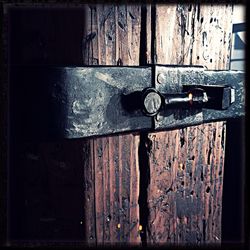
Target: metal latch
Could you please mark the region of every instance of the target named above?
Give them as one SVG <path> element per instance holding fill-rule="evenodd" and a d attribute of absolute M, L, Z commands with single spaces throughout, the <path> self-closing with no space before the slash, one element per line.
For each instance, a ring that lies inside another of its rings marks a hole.
<path fill-rule="evenodd" d="M 12 67 L 10 71 L 10 82 L 11 86 L 10 101 L 10 114 L 11 122 L 17 131 L 17 135 L 27 138 L 75 138 L 141 130 L 158 130 L 182 127 L 243 116 L 245 99 L 244 88 L 244 73 L 240 71 L 216 71 L 206 70 L 202 67 L 155 65 L 145 67 L 105 66 L 79 67 Z"/>
<path fill-rule="evenodd" d="M 153 116 L 157 115 L 160 110 L 169 109 L 185 109 L 199 108 L 197 107 L 210 109 L 221 110 L 228 109 L 231 104 L 235 102 L 235 89 L 227 86 L 222 86 L 212 85 L 208 86 L 204 85 L 195 86 L 189 85 L 183 85 L 183 93 L 174 94 L 162 93 L 158 92 L 155 88 L 147 88 L 142 91 L 142 103 L 141 105 L 143 113 L 148 116 Z M 189 90 L 186 93 L 185 90 Z"/>
<path fill-rule="evenodd" d="M 175 94 L 162 93 L 158 92 L 155 88 L 147 88 L 143 90 L 141 95 L 142 99 L 141 108 L 145 115 L 150 116 L 155 116 L 162 110 L 173 109 L 171 110 L 182 109 L 192 109 L 203 108 L 223 110 L 228 108 L 234 101 L 235 91 L 233 88 L 225 86 L 183 86 L 183 89 L 190 87 L 189 91 L 181 93 Z"/>

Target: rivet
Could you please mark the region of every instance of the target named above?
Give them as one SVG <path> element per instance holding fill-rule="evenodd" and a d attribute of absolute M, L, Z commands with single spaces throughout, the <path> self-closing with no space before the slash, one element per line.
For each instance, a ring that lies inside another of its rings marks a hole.
<path fill-rule="evenodd" d="M 159 73 L 157 77 L 157 80 L 159 84 L 163 84 L 166 83 L 166 78 L 164 74 L 163 73 Z"/>

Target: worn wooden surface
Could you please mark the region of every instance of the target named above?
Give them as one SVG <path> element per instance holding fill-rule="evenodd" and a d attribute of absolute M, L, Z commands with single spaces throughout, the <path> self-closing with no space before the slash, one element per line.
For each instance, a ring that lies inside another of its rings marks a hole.
<path fill-rule="evenodd" d="M 173 131 L 148 134 L 147 144 L 152 146 L 148 149 L 150 178 L 147 196 L 149 211 L 147 230 L 147 240 L 148 244 L 163 243 L 184 244 L 219 243 L 221 239 L 221 219 L 225 140 L 225 122 L 217 122 Z M 232 6 L 216 5 L 174 5 L 156 5 L 155 12 L 156 33 L 155 40 L 155 54 L 154 59 L 155 63 L 168 64 L 185 64 L 202 65 L 210 69 L 228 69 L 230 52 L 231 34 L 231 24 Z"/>
<path fill-rule="evenodd" d="M 89 152 L 85 153 L 84 158 L 89 157 L 87 163 L 85 158 L 84 166 L 85 198 L 85 213 L 84 222 L 85 224 L 86 240 L 90 245 L 93 243 L 99 245 L 111 243 L 128 243 L 137 244 L 140 242 L 139 225 L 139 207 L 138 203 L 139 191 L 139 170 L 138 157 L 139 135 L 129 134 L 116 136 L 104 137 L 89 140 L 90 145 Z M 87 8 L 87 27 L 83 42 L 83 47 L 84 63 L 88 65 L 139 65 L 140 27 L 140 15 L 141 7 L 136 5 L 131 6 L 123 5 L 89 5 Z"/>
<path fill-rule="evenodd" d="M 200 243 L 221 242 L 221 211 L 225 138 L 225 122 L 220 122 L 177 130 L 139 135 L 135 134 L 126 134 L 95 139 L 66 141 L 37 144 L 33 143 L 13 143 L 13 154 L 15 158 L 11 160 L 13 177 L 11 181 L 12 207 L 12 235 L 14 239 L 40 240 L 45 239 L 85 241 L 90 245 L 99 245 L 113 243 L 141 244 L 140 229 L 144 243 Z M 148 63 L 179 64 L 199 64 L 211 69 L 228 69 L 231 22 L 230 18 L 232 10 L 230 5 L 162 5 L 142 7 L 148 11 L 141 13 L 141 5 L 87 5 L 87 28 L 82 35 L 83 12 L 73 13 L 64 18 L 58 13 L 50 17 L 42 14 L 28 13 L 17 19 L 15 26 L 18 31 L 16 37 L 23 37 L 20 43 L 15 42 L 12 62 L 21 64 L 68 65 L 136 65 Z M 22 29 L 17 25 L 20 21 Z M 61 23 L 63 28 L 58 30 Z"/>

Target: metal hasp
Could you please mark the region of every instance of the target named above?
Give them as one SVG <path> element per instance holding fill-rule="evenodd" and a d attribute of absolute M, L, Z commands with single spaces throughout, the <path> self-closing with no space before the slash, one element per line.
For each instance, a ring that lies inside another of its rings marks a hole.
<path fill-rule="evenodd" d="M 20 136 L 27 139 L 38 138 L 78 138 L 141 130 L 158 130 L 181 127 L 242 116 L 244 115 L 244 73 L 240 71 L 212 71 L 206 70 L 202 67 L 157 65 L 151 65 L 146 67 L 106 66 L 78 67 L 40 67 L 16 66 L 10 68 L 10 115 L 11 127 L 15 132 L 15 136 Z"/>
<path fill-rule="evenodd" d="M 155 77 L 154 81 L 156 90 L 163 93 L 173 94 L 187 92 L 198 88 L 204 90 L 208 98 L 208 101 L 199 106 L 198 104 L 193 108 L 181 107 L 177 108 L 173 106 L 169 108 L 160 111 L 155 119 L 154 129 L 176 128 L 181 127 L 195 125 L 207 122 L 223 120 L 244 116 L 245 110 L 244 71 L 222 71 L 206 70 L 202 67 L 183 67 L 160 66 L 156 66 L 155 71 Z"/>

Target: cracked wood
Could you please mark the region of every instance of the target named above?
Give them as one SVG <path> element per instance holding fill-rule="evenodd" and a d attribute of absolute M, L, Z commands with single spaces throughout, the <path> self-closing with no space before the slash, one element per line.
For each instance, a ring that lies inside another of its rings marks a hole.
<path fill-rule="evenodd" d="M 220 243 L 221 239 L 221 218 L 224 163 L 225 133 L 225 122 L 217 122 L 190 127 L 183 129 L 157 133 L 150 133 L 148 137 L 151 141 L 152 146 L 150 152 L 150 184 L 148 190 L 148 201 L 149 211 L 147 231 L 147 238 L 148 244 L 170 243 L 182 245 L 183 244 Z M 156 5 L 155 15 L 156 19 L 155 59 L 156 63 L 169 64 L 184 64 L 203 65 L 209 69 L 228 69 L 230 52 L 232 5 L 203 5 L 197 4 L 185 5 L 173 4 L 171 5 Z"/>
<path fill-rule="evenodd" d="M 138 157 L 139 135 L 135 134 L 123 134 L 123 135 L 98 138 L 89 140 L 89 154 L 84 154 L 85 161 L 84 172 L 84 181 L 89 183 L 85 190 L 85 236 L 86 242 L 90 245 L 102 245 L 110 243 L 114 244 L 127 243 L 140 244 L 139 225 L 139 207 L 138 203 L 139 191 L 139 168 Z M 84 63 L 88 65 L 139 65 L 140 25 L 140 6 L 134 5 L 108 5 L 89 5 L 87 8 L 87 28 L 85 36 L 83 53 L 84 57 Z"/>

